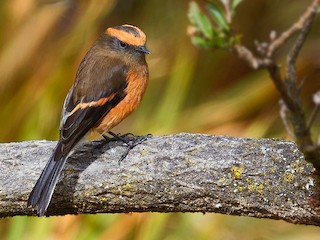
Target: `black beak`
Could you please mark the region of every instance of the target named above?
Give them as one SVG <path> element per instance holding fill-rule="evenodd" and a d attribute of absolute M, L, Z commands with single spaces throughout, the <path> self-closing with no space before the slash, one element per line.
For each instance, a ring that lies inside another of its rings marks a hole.
<path fill-rule="evenodd" d="M 151 54 L 151 51 L 149 50 L 144 46 L 140 46 L 136 48 L 136 50 L 142 53 L 147 54 Z"/>

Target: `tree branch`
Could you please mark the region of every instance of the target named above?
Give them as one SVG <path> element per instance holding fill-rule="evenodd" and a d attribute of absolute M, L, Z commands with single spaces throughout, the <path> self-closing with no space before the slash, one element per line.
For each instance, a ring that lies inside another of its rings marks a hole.
<path fill-rule="evenodd" d="M 153 137 L 132 150 L 119 167 L 118 160 L 124 150 L 120 142 L 112 142 L 104 145 L 100 142 L 86 142 L 80 146 L 68 160 L 52 199 L 47 215 L 55 215 L 90 213 L 169 212 L 211 212 L 264 218 L 281 219 L 294 223 L 320 225 L 318 186 L 312 165 L 306 162 L 294 143 L 271 139 L 250 139 L 182 133 L 176 135 Z M 26 206 L 28 195 L 40 174 L 56 143 L 47 141 L 30 141 L 26 142 L 0 144 L 0 217 L 20 215 L 33 215 L 34 211 Z"/>
<path fill-rule="evenodd" d="M 272 41 L 266 47 L 258 46 L 258 49 L 262 55 L 262 57 L 257 57 L 248 49 L 240 44 L 235 44 L 233 50 L 238 56 L 240 58 L 244 60 L 254 69 L 266 68 L 269 73 L 270 77 L 281 96 L 282 100 L 281 105 L 281 116 L 287 129 L 291 129 L 289 133 L 294 135 L 294 138 L 301 150 L 305 155 L 307 160 L 313 164 L 320 174 L 320 147 L 313 141 L 310 130 L 313 116 L 309 122 L 307 123 L 304 110 L 301 103 L 300 96 L 300 87 L 297 80 L 296 65 L 297 58 L 306 39 L 311 29 L 312 24 L 316 16 L 317 10 L 320 4 L 320 0 L 313 0 L 310 5 L 302 15 L 289 29 L 284 32 L 277 38 L 272 38 Z M 274 58 L 275 51 L 286 43 L 288 39 L 292 37 L 298 30 L 300 32 L 289 53 L 287 59 L 287 69 L 285 77 L 281 76 L 281 68 Z M 313 114 L 317 115 L 317 108 Z"/>
<path fill-rule="evenodd" d="M 267 58 L 272 58 L 277 49 L 281 47 L 285 43 L 297 32 L 304 28 L 306 22 L 310 22 L 310 26 L 315 16 L 317 9 L 320 0 L 313 0 L 312 4 L 310 5 L 304 14 L 300 17 L 298 21 L 294 23 L 291 27 L 282 33 L 279 37 L 275 39 L 269 44 L 267 53 L 266 54 Z"/>

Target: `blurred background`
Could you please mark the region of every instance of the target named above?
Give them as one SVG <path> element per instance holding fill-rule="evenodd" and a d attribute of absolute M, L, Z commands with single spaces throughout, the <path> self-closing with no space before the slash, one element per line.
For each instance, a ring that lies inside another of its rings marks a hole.
<path fill-rule="evenodd" d="M 127 23 L 139 26 L 148 36 L 147 46 L 153 53 L 147 56 L 150 70 L 150 84 L 140 108 L 120 125 L 114 132 L 161 135 L 182 132 L 192 132 L 249 137 L 265 137 L 288 138 L 278 114 L 278 95 L 265 71 L 253 71 L 244 63 L 229 52 L 221 50 L 201 50 L 192 45 L 186 31 L 189 24 L 187 14 L 189 1 L 155 0 L 60 0 L 2 0 L 0 4 L 0 117 L 0 142 L 7 142 L 40 139 L 57 140 L 61 107 L 68 90 L 72 84 L 78 65 L 98 35 L 107 27 Z M 0 239 L 169 239 L 304 239 L 320 239 L 320 228 L 294 225 L 280 221 L 200 213 L 184 214 L 133 213 L 131 214 L 107 214 L 54 217 L 39 219 L 35 217 L 17 217 L 0 219 Z M 287 0 L 245 0 L 239 6 L 234 25 L 236 30 L 242 34 L 242 42 L 253 50 L 255 41 L 268 41 L 271 29 L 279 33 L 287 28 L 297 19 L 311 1 Z M 307 113 L 312 111 L 311 95 L 320 89 L 320 21 L 318 18 L 298 61 L 298 77 L 303 80 L 302 97 Z M 285 63 L 285 56 L 290 46 L 290 42 L 276 54 L 280 63 Z M 313 130 L 315 135 L 319 133 L 320 124 L 317 120 Z"/>

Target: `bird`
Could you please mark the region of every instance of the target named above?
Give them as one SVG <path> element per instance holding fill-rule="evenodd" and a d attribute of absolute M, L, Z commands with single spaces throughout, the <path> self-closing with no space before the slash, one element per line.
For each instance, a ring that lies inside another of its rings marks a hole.
<path fill-rule="evenodd" d="M 60 134 L 59 139 L 53 152 L 28 198 L 28 207 L 32 207 L 37 213 L 38 217 L 43 217 L 50 203 L 57 182 L 68 157 L 83 138 L 91 131 L 95 131 L 105 137 L 105 133 L 110 133 L 112 136 L 123 140 L 123 138 L 111 132 L 111 129 L 118 124 L 132 112 L 137 108 L 144 94 L 148 84 L 149 74 L 148 66 L 145 57 L 146 54 L 151 54 L 150 50 L 146 46 L 146 36 L 144 32 L 137 27 L 129 24 L 116 26 L 107 28 L 97 39 L 93 44 L 81 62 L 76 73 L 74 82 L 67 95 L 63 105 L 60 123 Z"/>

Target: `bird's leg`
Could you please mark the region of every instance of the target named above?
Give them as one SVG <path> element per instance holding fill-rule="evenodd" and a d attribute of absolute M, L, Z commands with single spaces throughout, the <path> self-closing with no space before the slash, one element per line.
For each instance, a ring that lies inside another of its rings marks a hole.
<path fill-rule="evenodd" d="M 107 141 L 118 140 L 120 140 L 121 141 L 127 145 L 127 149 L 126 150 L 121 156 L 118 162 L 119 162 L 119 166 L 121 163 L 126 157 L 130 151 L 132 149 L 136 146 L 147 140 L 147 139 L 151 137 L 151 134 L 149 134 L 145 136 L 136 136 L 131 133 L 128 133 L 123 135 L 119 135 L 109 131 L 108 133 L 112 136 L 114 137 L 112 138 L 110 138 L 104 135 L 103 136 Z M 128 137 L 128 136 L 130 136 L 129 140 Z"/>
<path fill-rule="evenodd" d="M 108 143 L 112 141 L 118 140 L 113 137 L 110 137 L 104 134 L 102 134 L 103 139 L 102 140 L 102 141 L 106 141 Z"/>
<path fill-rule="evenodd" d="M 117 141 L 127 142 L 128 140 L 124 139 L 129 136 L 136 137 L 131 133 L 127 133 L 122 135 L 113 133 L 114 132 L 108 131 L 108 135 L 109 134 L 113 137 L 110 137 L 104 134 L 102 134 L 102 136 L 106 142 Z"/>
<path fill-rule="evenodd" d="M 120 134 L 116 134 L 111 131 L 108 131 L 108 132 L 113 138 L 111 139 L 118 140 L 119 140 L 126 143 L 129 141 L 125 138 L 130 135 L 134 136 L 133 134 L 129 133 L 121 135 Z M 103 135 L 104 138 L 107 138 L 105 137 L 107 136 Z"/>

